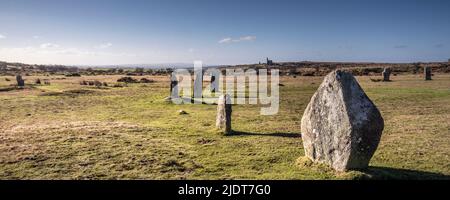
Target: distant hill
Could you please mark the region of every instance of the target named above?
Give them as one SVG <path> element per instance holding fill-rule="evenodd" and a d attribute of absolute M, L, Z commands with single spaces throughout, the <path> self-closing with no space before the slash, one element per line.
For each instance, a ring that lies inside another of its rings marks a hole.
<path fill-rule="evenodd" d="M 384 68 L 391 68 L 394 75 L 403 73 L 412 74 L 423 73 L 424 66 L 431 67 L 433 73 L 450 73 L 450 62 L 433 62 L 423 63 L 419 62 L 415 63 L 382 63 L 360 62 L 315 62 L 304 61 L 300 62 L 283 62 L 273 63 L 272 65 L 262 64 L 252 64 L 229 66 L 222 66 L 221 69 L 233 68 L 250 69 L 280 69 L 280 75 L 307 76 L 323 76 L 336 69 L 342 69 L 350 72 L 355 75 L 365 76 L 366 75 L 380 75 Z"/>
<path fill-rule="evenodd" d="M 193 63 L 156 63 L 152 64 L 132 64 L 112 65 L 89 65 L 79 66 L 77 67 L 84 68 L 92 67 L 95 68 L 137 68 L 152 69 L 156 69 L 175 68 L 191 68 L 193 67 Z"/>
<path fill-rule="evenodd" d="M 78 66 L 56 65 L 38 65 L 34 64 L 14 63 L 0 61 L 0 75 L 10 75 L 12 76 L 17 74 L 30 75 L 37 74 L 60 75 L 71 75 L 75 74 L 84 75 L 101 75 L 112 74 L 145 75 L 149 75 L 166 74 L 172 70 L 172 68 L 167 66 L 147 65 L 133 65 L 101 66 Z"/>
<path fill-rule="evenodd" d="M 432 68 L 433 73 L 450 73 L 450 62 L 414 63 L 383 63 L 329 62 L 315 62 L 303 61 L 301 62 L 274 62 L 272 65 L 262 64 L 228 65 L 220 66 L 204 66 L 207 67 L 217 67 L 222 70 L 235 68 L 248 69 L 280 69 L 280 75 L 320 76 L 324 75 L 335 69 L 343 69 L 351 72 L 356 75 L 373 75 L 380 74 L 385 67 L 391 68 L 394 74 L 403 73 L 422 73 L 423 67 L 427 66 Z M 138 64 L 116 65 L 90 66 L 76 66 L 54 65 L 42 65 L 0 62 L 0 75 L 31 74 L 50 74 L 48 75 L 61 74 L 65 75 L 77 73 L 81 75 L 110 75 L 114 74 L 137 75 L 156 75 L 167 74 L 178 68 L 186 68 L 192 70 L 193 64 L 184 63 L 158 64 Z"/>

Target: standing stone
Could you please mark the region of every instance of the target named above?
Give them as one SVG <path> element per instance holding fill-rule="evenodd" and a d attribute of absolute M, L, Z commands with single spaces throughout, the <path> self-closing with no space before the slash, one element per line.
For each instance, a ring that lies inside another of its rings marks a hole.
<path fill-rule="evenodd" d="M 19 87 L 21 87 L 25 86 L 25 84 L 24 80 L 23 80 L 21 75 L 17 75 L 16 78 L 17 83 Z"/>
<path fill-rule="evenodd" d="M 432 77 L 431 67 L 424 67 L 424 70 L 425 80 L 432 80 L 431 75 Z"/>
<path fill-rule="evenodd" d="M 203 81 L 203 74 L 202 63 L 200 62 L 195 62 L 194 65 L 194 75 L 195 77 L 194 82 L 194 86 L 193 97 L 192 102 L 196 104 L 200 104 L 202 103 Z"/>
<path fill-rule="evenodd" d="M 216 87 L 215 86 L 217 81 L 216 80 L 216 76 L 214 75 L 212 75 L 211 78 L 210 82 L 211 80 L 211 88 L 210 89 L 211 93 L 215 93 L 216 91 Z"/>
<path fill-rule="evenodd" d="M 179 97 L 178 96 L 178 81 L 176 76 L 172 74 L 171 77 L 170 92 L 170 97 L 173 98 Z"/>
<path fill-rule="evenodd" d="M 324 163 L 329 165 L 337 171 L 345 171 L 351 169 L 362 169 L 367 167 L 379 143 L 384 126 L 384 121 L 379 111 L 373 103 L 367 96 L 353 76 L 347 72 L 336 70 L 327 75 L 312 98 L 305 111 L 301 121 L 302 138 L 306 156 L 315 162 Z"/>
<path fill-rule="evenodd" d="M 231 125 L 231 121 L 232 107 L 230 95 L 226 94 L 225 95 L 221 95 L 218 100 L 217 114 L 216 123 L 216 127 L 222 131 L 226 135 L 231 134 L 232 132 Z"/>
<path fill-rule="evenodd" d="M 220 70 L 217 69 L 215 70 L 210 71 L 211 78 L 210 81 L 211 82 L 210 87 L 210 92 L 215 94 L 216 93 L 220 93 L 220 85 L 219 87 L 221 73 Z"/>
<path fill-rule="evenodd" d="M 383 81 L 388 82 L 386 81 L 390 81 L 390 79 L 391 69 L 389 68 L 384 68 L 383 72 L 382 73 L 383 77 Z"/>

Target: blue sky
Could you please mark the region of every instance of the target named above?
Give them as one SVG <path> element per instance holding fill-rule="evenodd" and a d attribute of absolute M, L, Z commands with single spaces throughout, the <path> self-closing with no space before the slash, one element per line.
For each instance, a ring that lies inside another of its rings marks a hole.
<path fill-rule="evenodd" d="M 253 0 L 228 1 L 208 0 L 166 0 L 162 1 L 138 0 L 0 0 L 0 60 L 45 64 L 84 64 L 89 65 L 159 63 L 190 63 L 194 60 L 201 60 L 207 64 L 227 64 L 256 63 L 269 57 L 276 61 L 363 61 L 386 62 L 444 61 L 450 58 L 450 1 L 442 0 L 400 0 L 396 1 L 370 0 L 261 1 Z"/>

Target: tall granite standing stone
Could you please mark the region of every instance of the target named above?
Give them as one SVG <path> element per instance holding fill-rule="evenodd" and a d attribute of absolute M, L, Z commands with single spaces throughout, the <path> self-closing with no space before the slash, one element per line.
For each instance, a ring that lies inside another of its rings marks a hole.
<path fill-rule="evenodd" d="M 379 143 L 384 126 L 384 122 L 382 116 L 377 108 L 364 92 L 354 77 L 349 73 L 338 70 L 327 75 L 312 98 L 305 111 L 301 121 L 301 127 L 303 143 L 306 156 L 315 162 L 328 164 L 337 171 L 345 171 L 351 169 L 362 169 L 367 167 Z"/>
<path fill-rule="evenodd" d="M 383 81 L 388 82 L 386 81 L 390 81 L 390 79 L 391 69 L 389 68 L 384 68 L 383 72 L 382 73 L 383 77 Z"/>
<path fill-rule="evenodd" d="M 198 69 L 194 69 L 194 77 L 195 75 L 194 84 L 194 88 L 192 102 L 196 104 L 200 104 L 202 103 L 203 81 L 203 70 L 200 68 L 196 68 Z"/>
<path fill-rule="evenodd" d="M 216 86 L 217 82 L 216 80 L 216 76 L 212 75 L 210 80 L 211 84 L 211 88 L 210 89 L 211 93 L 215 93 L 216 91 Z"/>
<path fill-rule="evenodd" d="M 220 130 L 226 135 L 231 134 L 232 132 L 231 125 L 231 121 L 232 107 L 230 95 L 226 94 L 225 95 L 221 95 L 218 100 L 217 113 L 216 123 L 216 127 Z"/>
<path fill-rule="evenodd" d="M 167 102 L 173 102 L 173 99 L 175 99 L 179 98 L 178 89 L 178 80 L 175 74 L 171 74 L 170 79 L 170 92 L 169 96 L 164 99 Z"/>
<path fill-rule="evenodd" d="M 210 87 L 210 92 L 213 93 L 220 93 L 220 84 L 219 86 L 220 81 L 221 71 L 219 70 L 212 70 L 210 73 L 211 77 L 210 82 L 211 82 Z"/>
<path fill-rule="evenodd" d="M 171 75 L 170 93 L 170 97 L 174 98 L 178 96 L 178 81 L 175 75 Z"/>
<path fill-rule="evenodd" d="M 25 84 L 24 80 L 23 80 L 21 75 L 17 75 L 16 78 L 17 84 L 20 88 L 21 87 L 25 86 Z"/>
<path fill-rule="evenodd" d="M 432 80 L 431 76 L 432 77 L 431 67 L 424 67 L 424 72 L 425 80 Z"/>

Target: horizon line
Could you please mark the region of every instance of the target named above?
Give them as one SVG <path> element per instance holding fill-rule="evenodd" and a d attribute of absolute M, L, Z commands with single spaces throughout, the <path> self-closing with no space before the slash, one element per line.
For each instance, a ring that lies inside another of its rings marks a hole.
<path fill-rule="evenodd" d="M 121 67 L 119 66 L 126 67 L 140 67 L 137 65 L 156 65 L 150 67 L 162 67 L 157 65 L 193 65 L 194 61 L 192 63 L 186 62 L 162 62 L 148 63 L 144 63 L 112 64 L 53 64 L 48 63 L 46 64 L 27 63 L 18 61 L 4 61 L 0 60 L 0 62 L 13 64 L 36 65 L 62 66 L 73 67 Z M 402 64 L 425 63 L 446 63 L 450 62 L 450 58 L 448 61 L 435 61 L 437 60 L 429 61 L 334 61 L 312 60 L 285 61 L 273 62 L 274 64 L 279 63 L 338 63 L 344 63 L 367 64 Z M 248 65 L 252 65 L 267 64 L 264 62 L 259 63 L 251 63 L 229 64 L 204 64 L 204 66 L 214 67 L 215 66 L 231 66 Z M 163 66 L 170 69 L 171 66 Z"/>

